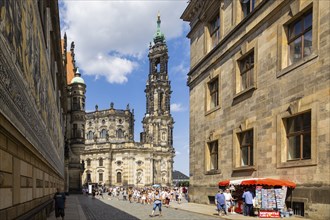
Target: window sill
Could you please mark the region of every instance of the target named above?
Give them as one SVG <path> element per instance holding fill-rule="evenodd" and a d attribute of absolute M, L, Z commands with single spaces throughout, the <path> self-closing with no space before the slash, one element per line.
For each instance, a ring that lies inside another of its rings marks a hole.
<path fill-rule="evenodd" d="M 205 174 L 206 175 L 210 175 L 221 174 L 221 170 L 208 170 L 210 171 L 205 171 L 204 175 Z"/>
<path fill-rule="evenodd" d="M 218 106 L 206 111 L 205 116 L 206 116 L 220 109 L 220 105 Z"/>
<path fill-rule="evenodd" d="M 284 162 L 278 164 L 277 168 L 281 169 L 282 168 L 300 167 L 309 166 L 316 166 L 317 164 L 315 160 L 311 159 L 307 159 L 305 160 L 296 160 Z"/>
<path fill-rule="evenodd" d="M 254 91 L 255 89 L 256 91 L 256 86 L 254 85 L 234 95 L 234 103 L 236 103 L 246 99 L 252 96 L 252 95 Z"/>
<path fill-rule="evenodd" d="M 296 63 L 292 64 L 289 66 L 288 66 L 277 73 L 276 76 L 278 78 L 290 72 L 307 63 L 317 58 L 319 56 L 316 54 L 312 54 L 304 58 Z"/>
<path fill-rule="evenodd" d="M 232 172 L 247 171 L 256 171 L 256 167 L 254 166 L 243 166 L 241 167 L 236 167 L 232 169 L 234 171 Z"/>

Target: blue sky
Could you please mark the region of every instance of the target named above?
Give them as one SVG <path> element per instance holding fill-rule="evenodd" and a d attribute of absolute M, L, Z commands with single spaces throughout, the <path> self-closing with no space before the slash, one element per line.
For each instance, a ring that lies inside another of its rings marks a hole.
<path fill-rule="evenodd" d="M 139 141 L 139 135 L 142 130 L 142 120 L 144 116 L 146 103 L 144 90 L 149 71 L 148 48 L 156 31 L 158 10 L 161 15 L 161 30 L 165 35 L 167 42 L 169 54 L 169 78 L 172 86 L 171 113 L 174 119 L 174 146 L 176 153 L 174 160 L 174 169 L 189 175 L 189 90 L 185 83 L 189 69 L 189 40 L 185 37 L 189 29 L 188 24 L 179 19 L 187 4 L 187 0 L 175 0 L 164 1 L 160 0 L 130 1 L 114 1 L 60 0 L 61 31 L 67 33 L 68 41 L 68 51 L 71 41 L 75 42 L 75 50 L 77 65 L 87 85 L 86 102 L 86 111 L 93 111 L 98 104 L 100 110 L 109 108 L 112 101 L 116 109 L 125 109 L 128 103 L 135 112 L 135 141 Z"/>

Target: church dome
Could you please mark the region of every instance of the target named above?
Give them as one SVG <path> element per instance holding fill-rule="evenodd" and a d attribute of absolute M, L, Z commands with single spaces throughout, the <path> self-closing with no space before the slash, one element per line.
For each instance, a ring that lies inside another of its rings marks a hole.
<path fill-rule="evenodd" d="M 81 79 L 81 75 L 78 68 L 77 69 L 75 76 L 71 81 L 71 84 L 76 83 L 80 83 L 85 84 L 84 80 L 83 79 L 82 77 Z"/>
<path fill-rule="evenodd" d="M 85 84 L 84 80 L 80 77 L 75 77 L 71 80 L 71 84 L 76 83 L 80 83 Z"/>

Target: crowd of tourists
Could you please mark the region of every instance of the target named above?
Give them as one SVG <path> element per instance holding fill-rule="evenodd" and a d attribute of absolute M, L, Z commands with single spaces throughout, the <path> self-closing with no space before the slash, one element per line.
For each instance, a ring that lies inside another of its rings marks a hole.
<path fill-rule="evenodd" d="M 161 216 L 162 205 L 169 207 L 171 202 L 175 202 L 179 204 L 184 200 L 182 199 L 188 200 L 188 188 L 184 187 L 150 187 L 136 188 L 128 187 L 130 188 L 120 187 L 111 187 L 107 188 L 104 187 L 92 188 L 92 198 L 106 199 L 110 200 L 115 199 L 126 201 L 130 203 L 139 203 L 142 205 L 153 204 L 153 208 L 152 213 L 150 216 L 154 216 L 154 212 L 156 208 L 158 208 Z M 88 196 L 88 189 L 83 189 L 83 193 Z"/>

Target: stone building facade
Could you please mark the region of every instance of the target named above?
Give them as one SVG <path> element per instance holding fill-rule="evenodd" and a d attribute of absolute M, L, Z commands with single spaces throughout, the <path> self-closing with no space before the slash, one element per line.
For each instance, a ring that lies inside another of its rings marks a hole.
<path fill-rule="evenodd" d="M 85 149 L 82 154 L 81 158 L 84 162 L 85 166 L 85 170 L 82 177 L 82 184 L 92 184 L 106 186 L 143 186 L 156 184 L 167 185 L 172 185 L 173 158 L 175 154 L 173 146 L 173 126 L 174 122 L 170 112 L 170 99 L 171 91 L 170 82 L 168 78 L 168 54 L 167 47 L 164 35 L 160 30 L 160 16 L 158 16 L 157 27 L 157 31 L 152 44 L 150 44 L 149 55 L 150 68 L 146 87 L 145 91 L 146 95 L 146 113 L 142 121 L 143 129 L 140 142 L 134 142 L 134 111 L 127 105 L 126 109 L 115 109 L 112 102 L 109 109 L 101 110 L 96 106 L 95 111 L 86 113 L 85 136 Z"/>
<path fill-rule="evenodd" d="M 329 25 L 330 2 L 313 0 L 234 0 L 213 0 L 208 1 L 191 0 L 180 18 L 190 23 L 190 31 L 187 36 L 190 40 L 191 50 L 191 65 L 187 83 L 190 89 L 190 192 L 191 202 L 208 203 L 217 190 L 217 182 L 226 179 L 240 179 L 256 177 L 267 177 L 291 180 L 298 184 L 293 192 L 291 200 L 287 205 L 292 207 L 296 213 L 314 219 L 330 219 L 329 206 L 329 168 L 330 106 L 329 102 L 330 74 L 329 69 L 330 50 Z"/>
<path fill-rule="evenodd" d="M 66 75 L 61 52 L 61 42 L 58 6 L 57 1 L 29 1 L 0 1 L 0 219 L 45 219 L 52 207 L 53 195 L 57 187 L 64 188 L 64 153 L 65 137 L 64 132 L 67 107 L 66 98 Z"/>

